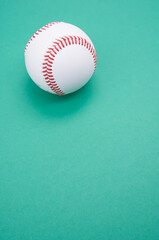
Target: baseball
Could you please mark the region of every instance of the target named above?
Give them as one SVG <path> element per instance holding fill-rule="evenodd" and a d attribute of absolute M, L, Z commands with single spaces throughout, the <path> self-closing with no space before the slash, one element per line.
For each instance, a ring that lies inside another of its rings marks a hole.
<path fill-rule="evenodd" d="M 89 80 L 92 76 L 95 71 L 96 67 L 97 58 L 96 53 L 94 46 L 92 42 L 85 32 L 84 32 L 79 28 L 71 24 L 66 23 L 62 22 L 53 22 L 46 25 L 37 31 L 31 38 L 26 45 L 25 50 L 25 63 L 27 71 L 31 78 L 38 86 L 44 90 L 54 94 L 61 95 L 65 95 L 73 92 L 79 89 L 85 85 Z"/>

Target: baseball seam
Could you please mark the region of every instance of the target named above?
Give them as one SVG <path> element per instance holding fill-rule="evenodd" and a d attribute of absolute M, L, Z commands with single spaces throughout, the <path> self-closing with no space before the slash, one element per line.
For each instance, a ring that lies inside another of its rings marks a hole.
<path fill-rule="evenodd" d="M 63 36 L 52 43 L 52 46 L 48 48 L 45 55 L 44 56 L 44 60 L 42 68 L 42 71 L 45 81 L 51 90 L 58 95 L 65 95 L 65 93 L 61 90 L 56 81 L 53 74 L 52 70 L 52 66 L 55 58 L 59 51 L 66 47 L 70 45 L 80 45 L 86 48 L 92 55 L 94 63 L 94 72 L 96 68 L 97 58 L 97 56 L 94 48 L 91 43 L 90 43 L 84 38 L 77 36 Z"/>
<path fill-rule="evenodd" d="M 59 22 L 52 22 L 48 24 L 47 24 L 41 28 L 36 32 L 35 32 L 28 42 L 27 43 L 24 51 L 25 53 L 28 48 L 31 42 L 42 32 L 46 30 L 50 27 L 56 24 L 61 23 Z"/>

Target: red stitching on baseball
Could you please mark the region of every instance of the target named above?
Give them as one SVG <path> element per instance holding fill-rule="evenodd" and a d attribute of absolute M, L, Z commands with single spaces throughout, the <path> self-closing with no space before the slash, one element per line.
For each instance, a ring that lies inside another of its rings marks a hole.
<path fill-rule="evenodd" d="M 53 57 L 55 57 L 55 56 L 51 51 L 50 55 Z"/>
<path fill-rule="evenodd" d="M 63 37 L 62 36 L 62 41 L 63 39 L 66 46 L 68 45 L 66 39 Z"/>
<path fill-rule="evenodd" d="M 34 38 L 38 37 L 36 36 L 40 34 L 38 33 L 42 33 L 41 32 L 46 30 L 50 27 L 56 24 L 61 23 L 59 22 L 52 22 L 48 24 L 47 24 L 36 32 L 34 34 L 30 39 L 26 45 L 24 53 L 25 52 L 26 52 L 27 49 L 29 45 L 33 39 Z"/>
<path fill-rule="evenodd" d="M 88 49 L 88 50 L 91 54 L 93 58 L 94 64 L 94 72 L 96 68 L 97 58 L 97 56 L 94 48 L 87 40 L 81 37 L 77 36 L 65 36 L 58 39 L 56 39 L 55 43 L 54 41 L 51 48 L 48 48 L 47 52 L 45 52 L 49 54 L 45 55 L 44 56 L 44 62 L 42 63 L 43 67 L 43 71 L 42 71 L 45 81 L 52 91 L 58 95 L 65 95 L 65 94 L 60 88 L 57 84 L 54 78 L 52 70 L 52 67 L 55 55 L 53 55 L 58 53 L 56 51 L 60 52 L 59 51 L 63 48 L 64 48 L 69 45 L 74 45 L 72 44 L 80 45 Z M 49 50 L 51 51 L 48 51 Z"/>
<path fill-rule="evenodd" d="M 62 40 L 58 40 L 61 44 L 64 49 L 65 46 Z"/>
<path fill-rule="evenodd" d="M 77 38 L 78 37 L 74 36 L 75 42 L 76 45 L 77 43 Z"/>

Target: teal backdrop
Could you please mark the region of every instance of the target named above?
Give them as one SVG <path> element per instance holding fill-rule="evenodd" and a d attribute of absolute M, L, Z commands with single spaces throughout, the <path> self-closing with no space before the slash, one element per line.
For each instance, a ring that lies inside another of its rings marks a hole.
<path fill-rule="evenodd" d="M 0 43 L 0 111 L 1 115 L 0 120 L 1 131 L 0 136 L 0 240 L 159 240 L 159 235 L 159 0 L 153 0 L 66 0 L 47 0 L 43 1 L 35 0 L 19 1 L 0 0 L 0 11 L 1 32 Z M 96 48 L 98 60 L 96 72 L 89 83 L 76 93 L 62 97 L 55 96 L 43 91 L 34 84 L 27 73 L 24 61 L 24 48 L 33 33 L 46 24 L 53 21 L 62 21 L 74 24 L 86 32 L 92 40 Z"/>

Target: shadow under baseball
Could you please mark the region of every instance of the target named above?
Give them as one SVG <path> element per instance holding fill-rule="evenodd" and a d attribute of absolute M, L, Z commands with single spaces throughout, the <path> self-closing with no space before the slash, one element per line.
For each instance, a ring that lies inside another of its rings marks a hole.
<path fill-rule="evenodd" d="M 62 117 L 77 113 L 82 108 L 87 108 L 92 99 L 94 94 L 95 94 L 94 83 L 95 79 L 95 75 L 93 75 L 89 82 L 83 87 L 79 90 L 71 94 L 70 94 L 63 96 L 58 96 L 47 92 L 39 88 L 31 79 L 28 75 L 25 78 L 26 83 L 25 88 L 25 96 L 27 96 L 31 107 L 38 111 L 43 115 L 45 115 L 58 118 L 62 118 Z"/>

